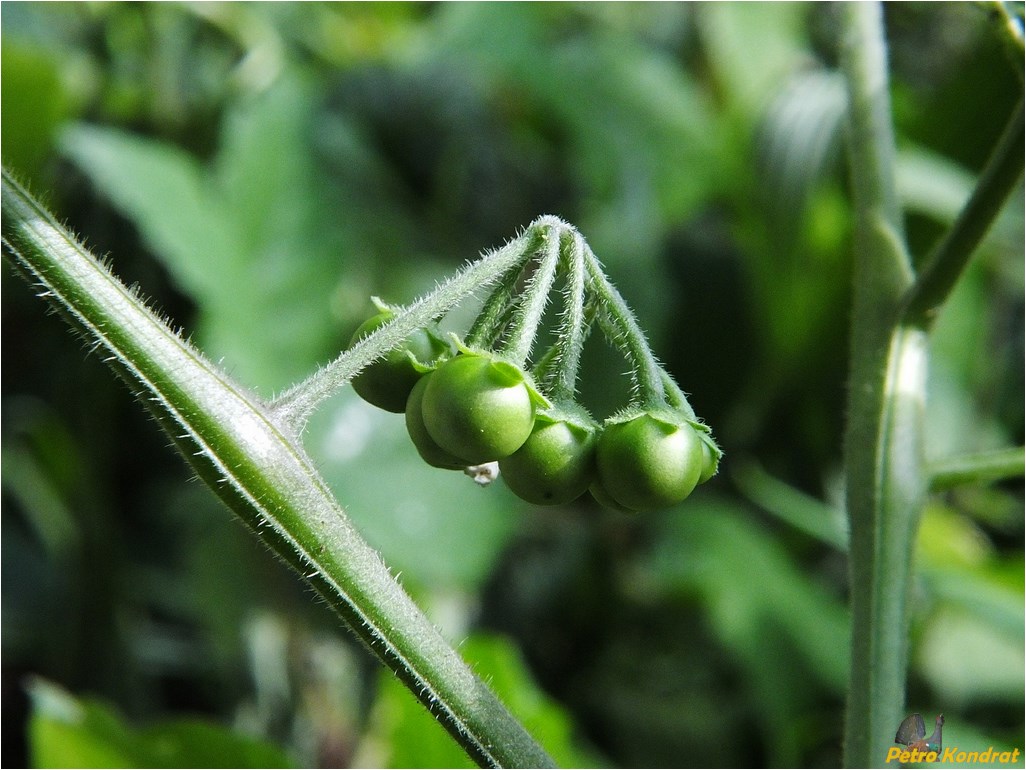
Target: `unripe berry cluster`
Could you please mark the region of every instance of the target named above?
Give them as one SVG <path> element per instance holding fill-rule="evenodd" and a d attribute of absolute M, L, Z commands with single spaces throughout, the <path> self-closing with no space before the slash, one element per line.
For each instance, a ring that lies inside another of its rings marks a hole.
<path fill-rule="evenodd" d="M 633 316 L 576 231 L 553 227 L 542 239 L 544 246 L 502 277 L 464 339 L 442 333 L 436 323 L 420 329 L 352 379 L 356 392 L 370 403 L 392 412 L 404 412 L 408 432 L 420 456 L 433 467 L 462 469 L 496 463 L 507 486 L 523 500 L 540 505 L 567 504 L 589 491 L 598 502 L 625 511 L 641 511 L 675 505 L 715 474 L 721 454 L 706 426 L 695 417 L 681 391 L 651 354 Z M 598 424 L 574 397 L 581 348 L 595 321 L 606 336 L 623 351 L 632 366 L 638 397 L 623 410 Z M 555 343 L 527 370 L 525 363 L 533 346 L 549 292 L 560 273 L 566 276 L 565 309 Z M 401 311 L 376 301 L 380 312 L 360 325 L 351 344 L 391 322 Z"/>

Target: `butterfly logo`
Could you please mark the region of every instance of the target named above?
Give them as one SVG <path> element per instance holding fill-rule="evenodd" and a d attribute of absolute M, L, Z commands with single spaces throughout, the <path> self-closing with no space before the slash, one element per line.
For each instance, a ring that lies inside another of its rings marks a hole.
<path fill-rule="evenodd" d="M 942 748 L 942 729 L 944 722 L 943 714 L 937 715 L 934 732 L 927 739 L 924 718 L 918 713 L 914 713 L 904 719 L 899 727 L 894 739 L 895 743 L 907 746 L 910 750 L 924 752 L 940 752 Z"/>

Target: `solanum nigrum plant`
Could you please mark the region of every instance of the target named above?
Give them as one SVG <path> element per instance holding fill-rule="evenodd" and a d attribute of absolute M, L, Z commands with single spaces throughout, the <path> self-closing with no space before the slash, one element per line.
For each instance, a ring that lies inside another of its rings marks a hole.
<path fill-rule="evenodd" d="M 531 227 L 540 235 L 513 265 L 500 274 L 463 339 L 457 334 L 448 348 L 440 342 L 436 318 L 355 378 L 358 393 L 374 405 L 400 412 L 400 397 L 408 393 L 405 409 L 408 432 L 421 457 L 432 466 L 453 469 L 496 463 L 508 487 L 523 500 L 544 506 L 571 502 L 590 489 L 598 502 L 623 511 L 636 512 L 676 505 L 716 472 L 721 453 L 707 428 L 695 415 L 679 387 L 655 359 L 634 316 L 579 233 L 558 220 L 546 216 Z M 575 398 L 581 351 L 594 326 L 628 359 L 633 399 L 600 425 Z M 536 356 L 535 345 L 550 297 L 556 292 L 563 304 L 554 343 Z M 362 325 L 353 339 L 383 325 L 402 310 L 377 303 L 380 312 Z"/>
<path fill-rule="evenodd" d="M 481 766 L 548 767 L 552 760 L 473 673 L 413 602 L 359 533 L 304 451 L 301 438 L 306 421 L 320 403 L 361 376 L 384 371 L 382 405 L 404 410 L 418 451 L 433 465 L 456 468 L 484 456 L 495 456 L 514 491 L 532 502 L 564 502 L 588 487 L 596 498 L 624 511 L 672 503 L 715 473 L 721 453 L 676 386 L 654 359 L 635 320 L 576 230 L 556 218 L 544 217 L 407 308 L 389 308 L 335 361 L 275 399 L 264 399 L 234 380 L 152 312 L 5 170 L 3 174 L 3 252 L 7 257 L 77 329 L 139 396 L 202 480 L 260 539 L 298 571 Z M 1022 447 L 926 462 L 924 420 L 931 326 L 1007 197 L 1018 186 L 1023 166 L 1023 103 L 1021 97 L 964 207 L 932 251 L 914 259 L 907 242 L 897 180 L 882 7 L 869 3 L 848 3 L 839 12 L 841 74 L 846 84 L 848 146 L 855 242 L 850 362 L 844 468 L 851 603 L 851 660 L 844 742 L 847 766 L 866 767 L 880 762 L 903 712 L 908 650 L 908 605 L 918 521 L 929 489 L 974 478 L 1020 478 L 1023 470 Z M 423 403 L 433 376 L 463 355 L 484 358 L 501 374 L 486 388 L 526 388 L 534 419 L 519 448 L 491 446 L 486 453 L 466 454 L 467 439 L 454 438 L 450 454 L 430 431 Z M 630 403 L 600 424 L 580 412 L 575 398 L 580 350 L 593 326 L 622 350 L 635 383 Z M 457 304 L 490 288 L 480 313 L 457 347 L 419 346 L 416 338 Z M 562 281 L 564 306 L 554 344 L 546 351 L 532 350 L 550 293 Z M 1020 21 L 1005 24 L 1021 70 L 1023 45 Z"/>
<path fill-rule="evenodd" d="M 90 342 L 147 406 L 199 477 L 268 546 L 307 580 L 376 656 L 394 672 L 480 766 L 549 767 L 553 761 L 413 603 L 376 552 L 363 539 L 305 451 L 301 439 L 309 416 L 339 389 L 353 385 L 366 398 L 386 409 L 403 409 L 416 449 L 433 466 L 464 469 L 480 483 L 493 477 L 498 463 L 507 467 L 512 490 L 535 503 L 567 502 L 602 480 L 596 457 L 602 429 L 575 401 L 580 355 L 590 329 L 597 326 L 625 355 L 636 386 L 626 411 L 664 415 L 701 439 L 700 473 L 706 476 L 721 454 L 669 375 L 657 364 L 633 315 L 578 232 L 556 217 L 542 217 L 511 241 L 487 254 L 406 308 L 378 305 L 378 314 L 358 330 L 348 351 L 276 398 L 265 399 L 236 382 L 157 315 L 99 261 L 4 168 L 2 209 L 4 254 Z M 484 290 L 488 294 L 469 329 L 450 344 L 434 325 L 457 305 Z M 553 345 L 535 355 L 535 343 L 551 292 L 560 285 L 563 302 Z M 677 501 L 679 493 L 612 504 L 630 510 Z M 696 470 L 688 466 L 676 489 L 690 489 Z M 607 425 L 623 421 L 614 414 Z"/>

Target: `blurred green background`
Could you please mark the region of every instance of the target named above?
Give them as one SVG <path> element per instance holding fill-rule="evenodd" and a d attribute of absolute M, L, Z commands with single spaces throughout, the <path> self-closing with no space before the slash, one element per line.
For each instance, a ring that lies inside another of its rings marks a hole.
<path fill-rule="evenodd" d="M 632 519 L 585 502 L 559 509 L 534 509 L 497 484 L 487 489 L 418 461 L 401 421 L 342 393 L 317 414 L 305 443 L 355 521 L 435 622 L 565 766 L 835 766 L 840 760 L 848 639 L 841 461 L 852 221 L 843 162 L 843 88 L 836 71 L 837 7 L 819 3 L 184 4 L 2 3 L 2 156 L 99 255 L 238 379 L 270 396 L 333 357 L 372 308 L 370 294 L 404 303 L 545 212 L 577 224 L 649 332 L 652 343 L 727 451 L 720 475 L 678 508 Z M 5 265 L 3 269 L 2 465 L 3 765 L 464 766 L 460 752 L 292 574 L 255 543 L 191 474 L 122 386 Z M 935 494 L 924 514 L 912 600 L 909 712 L 944 713 L 946 746 L 1024 745 L 1023 485 L 1020 481 Z M 911 246 L 920 258 L 951 222 L 1022 90 L 1022 61 L 1007 52 L 993 8 L 969 3 L 887 5 L 900 183 Z M 929 389 L 929 457 L 1023 443 L 1023 202 L 1021 190 L 991 232 L 935 329 Z M 622 405 L 624 363 L 594 339 L 586 354 L 581 398 L 600 417 Z"/>

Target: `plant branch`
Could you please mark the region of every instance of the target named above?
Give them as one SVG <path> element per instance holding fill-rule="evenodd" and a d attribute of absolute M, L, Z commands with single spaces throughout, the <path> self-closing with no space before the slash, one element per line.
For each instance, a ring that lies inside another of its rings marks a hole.
<path fill-rule="evenodd" d="M 403 591 L 377 553 L 365 543 L 288 428 L 250 392 L 238 386 L 171 330 L 89 253 L 3 169 L 2 201 L 4 254 L 41 287 L 40 294 L 73 320 L 89 341 L 105 351 L 108 361 L 153 412 L 200 477 L 267 545 L 301 573 L 348 624 L 353 633 L 397 675 L 481 766 L 550 766 L 552 761 L 473 673 Z M 457 282 L 436 305 L 423 300 L 417 307 L 430 317 L 464 284 Z M 497 252 L 491 264 L 512 262 L 525 240 Z M 395 333 L 405 335 L 413 330 L 401 326 Z"/>
<path fill-rule="evenodd" d="M 1017 184 L 1023 172 L 1024 154 L 1024 107 L 1021 99 L 1008 122 L 998 143 L 988 160 L 970 198 L 950 229 L 936 247 L 909 292 L 904 311 L 905 322 L 927 328 L 931 325 L 940 306 L 950 293 L 980 242 Z"/>
<path fill-rule="evenodd" d="M 963 485 L 984 483 L 1022 477 L 1026 471 L 1026 450 L 1022 447 L 1014 447 L 952 457 L 931 463 L 928 468 L 930 480 L 929 488 L 931 492 L 942 491 Z"/>
<path fill-rule="evenodd" d="M 516 265 L 503 275 L 483 304 L 481 309 L 465 336 L 464 342 L 469 347 L 491 347 L 500 335 L 501 330 L 507 322 L 513 298 L 515 286 L 524 267 L 523 265 Z"/>
<path fill-rule="evenodd" d="M 673 378 L 665 369 L 661 369 L 661 377 L 665 391 L 667 403 L 672 407 L 682 412 L 687 419 L 697 424 L 701 422 L 688 401 L 685 394 Z"/>

